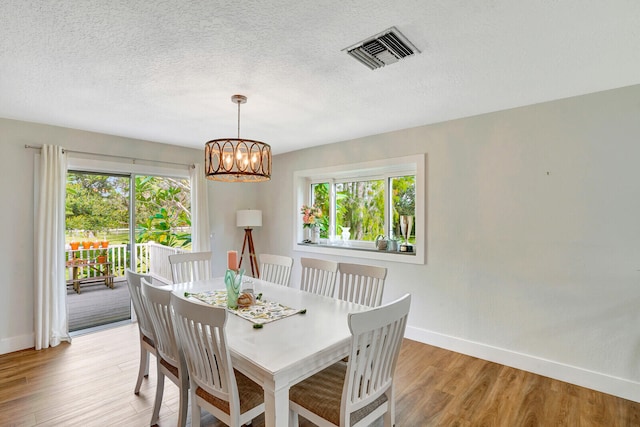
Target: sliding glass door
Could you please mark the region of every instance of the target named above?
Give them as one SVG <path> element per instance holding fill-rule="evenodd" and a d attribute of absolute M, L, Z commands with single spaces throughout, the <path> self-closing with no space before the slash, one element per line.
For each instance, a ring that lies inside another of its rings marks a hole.
<path fill-rule="evenodd" d="M 125 278 L 125 269 L 130 268 L 140 273 L 153 275 L 155 281 L 171 283 L 171 276 L 168 260 L 169 254 L 187 251 L 191 249 L 191 187 L 189 179 L 148 175 L 123 174 L 70 170 L 68 174 L 66 205 L 66 247 L 67 301 L 70 332 L 124 320 L 131 319 L 130 300 Z"/>

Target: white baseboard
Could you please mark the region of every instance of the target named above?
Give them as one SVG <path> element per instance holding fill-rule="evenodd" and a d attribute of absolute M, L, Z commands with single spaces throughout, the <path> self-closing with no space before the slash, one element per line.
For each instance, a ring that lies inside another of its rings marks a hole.
<path fill-rule="evenodd" d="M 0 354 L 4 354 L 13 352 L 34 347 L 35 343 L 34 333 L 29 334 L 15 337 L 0 339 Z"/>
<path fill-rule="evenodd" d="M 477 342 L 462 339 L 418 328 L 407 326 L 405 336 L 409 339 L 497 363 L 530 372 L 587 388 L 637 402 L 640 402 L 640 383 L 622 378 L 616 377 L 557 362 Z"/>

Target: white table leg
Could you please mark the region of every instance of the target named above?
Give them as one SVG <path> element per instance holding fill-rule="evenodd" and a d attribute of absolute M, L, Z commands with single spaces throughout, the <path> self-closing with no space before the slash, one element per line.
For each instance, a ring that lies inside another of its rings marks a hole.
<path fill-rule="evenodd" d="M 289 388 L 286 384 L 284 387 L 276 388 L 276 384 L 270 381 L 266 381 L 263 385 L 264 390 L 265 410 L 265 427 L 280 427 L 289 425 Z"/>

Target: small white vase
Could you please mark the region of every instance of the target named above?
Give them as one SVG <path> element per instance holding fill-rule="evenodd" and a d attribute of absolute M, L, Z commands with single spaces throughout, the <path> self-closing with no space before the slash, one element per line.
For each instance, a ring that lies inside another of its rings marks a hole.
<path fill-rule="evenodd" d="M 350 237 L 350 227 L 341 227 L 342 229 L 342 239 L 345 245 L 349 241 Z"/>
<path fill-rule="evenodd" d="M 320 242 L 320 228 L 318 227 L 313 227 L 312 230 L 312 234 L 311 232 L 312 237 L 311 239 L 312 243 L 317 244 Z"/>

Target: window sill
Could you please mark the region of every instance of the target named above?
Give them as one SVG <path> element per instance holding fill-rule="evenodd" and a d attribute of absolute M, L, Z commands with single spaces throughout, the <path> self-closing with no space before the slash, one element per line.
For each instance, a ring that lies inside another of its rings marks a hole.
<path fill-rule="evenodd" d="M 293 249 L 296 251 L 305 252 L 361 258 L 413 264 L 423 264 L 422 257 L 418 256 L 418 248 L 414 246 L 415 252 L 386 251 L 363 247 L 357 247 L 357 243 L 353 244 L 349 243 L 345 245 L 341 242 L 331 244 L 323 242 L 318 244 L 297 242 Z"/>

